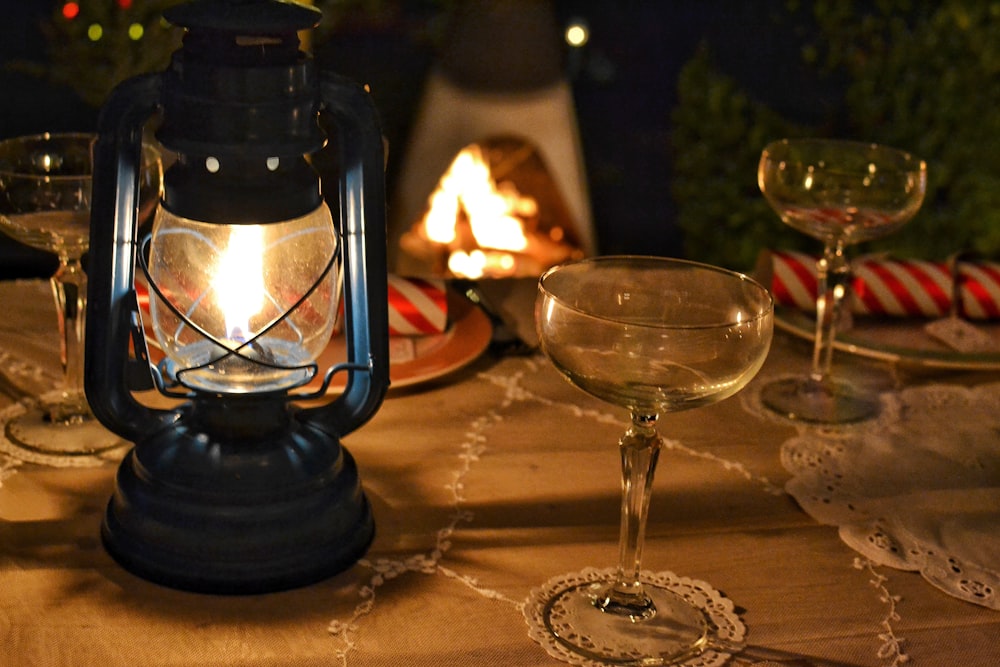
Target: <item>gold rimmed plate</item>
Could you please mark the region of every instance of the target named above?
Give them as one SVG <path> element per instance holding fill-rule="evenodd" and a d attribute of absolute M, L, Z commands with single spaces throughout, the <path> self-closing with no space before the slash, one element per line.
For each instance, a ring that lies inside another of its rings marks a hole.
<path fill-rule="evenodd" d="M 448 303 L 450 324 L 445 331 L 439 334 L 420 336 L 391 336 L 389 341 L 390 351 L 390 390 L 415 386 L 442 378 L 466 366 L 479 357 L 488 348 L 492 334 L 492 326 L 484 313 L 467 301 L 449 292 Z M 320 369 L 325 369 L 346 359 L 346 343 L 342 334 L 334 337 L 318 360 Z M 332 395 L 338 394 L 345 388 L 347 373 L 338 373 L 333 378 L 327 392 Z"/>
<path fill-rule="evenodd" d="M 930 321 L 916 319 L 855 317 L 851 328 L 838 332 L 834 344 L 835 349 L 864 357 L 901 365 L 932 369 L 976 371 L 1000 371 L 1000 322 L 968 323 L 981 335 L 993 342 L 988 351 L 962 352 L 950 347 L 926 331 Z M 813 341 L 815 334 L 815 315 L 792 308 L 779 306 L 775 311 L 775 327 L 798 337 Z"/>

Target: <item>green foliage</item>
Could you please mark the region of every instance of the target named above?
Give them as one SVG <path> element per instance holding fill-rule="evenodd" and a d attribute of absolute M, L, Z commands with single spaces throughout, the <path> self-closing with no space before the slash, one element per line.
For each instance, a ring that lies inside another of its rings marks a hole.
<path fill-rule="evenodd" d="M 136 75 L 164 69 L 169 62 L 170 55 L 180 44 L 181 32 L 162 21 L 162 11 L 181 0 L 134 0 L 123 7 L 119 3 L 110 1 L 78 0 L 79 12 L 75 17 L 67 18 L 62 14 L 65 2 L 57 1 L 50 21 L 43 26 L 48 45 L 49 66 L 44 70 L 55 83 L 70 85 L 87 104 L 99 106 L 117 83 Z M 141 36 L 137 36 L 136 31 L 141 29 Z"/>
<path fill-rule="evenodd" d="M 821 127 L 800 127 L 752 101 L 739 85 L 715 69 L 706 53 L 701 53 L 685 66 L 680 82 L 680 102 L 674 113 L 675 182 L 673 190 L 689 254 L 699 259 L 747 268 L 757 250 L 767 247 L 802 247 L 802 241 L 789 237 L 752 183 L 760 150 L 771 139 L 806 133 L 880 142 L 910 150 L 928 162 L 928 191 L 923 208 L 906 228 L 891 237 L 867 246 L 866 250 L 887 250 L 896 255 L 939 259 L 961 250 L 972 250 L 987 257 L 1000 257 L 1000 10 L 1000 3 L 971 0 L 880 0 L 876 3 L 840 0 L 816 0 L 811 5 L 818 37 L 801 45 L 803 57 L 819 76 L 835 70 L 848 76 L 839 117 L 830 119 Z"/>
<path fill-rule="evenodd" d="M 777 137 L 802 135 L 803 131 L 748 96 L 734 80 L 716 72 L 707 51 L 701 50 L 682 71 L 679 80 L 679 103 L 673 117 L 674 161 L 672 191 L 678 203 L 678 224 L 685 233 L 685 255 L 691 258 L 746 270 L 750 268 L 761 248 L 776 244 L 783 248 L 802 247 L 802 236 L 781 224 L 760 193 L 756 178 L 756 166 L 763 147 Z"/>
<path fill-rule="evenodd" d="M 181 45 L 182 31 L 162 20 L 162 11 L 187 0 L 76 0 L 80 13 L 70 19 L 63 15 L 64 0 L 54 0 L 51 19 L 42 26 L 48 45 L 48 63 L 18 63 L 19 68 L 48 78 L 56 83 L 68 85 L 86 102 L 96 107 L 101 105 L 115 85 L 126 79 L 139 74 L 164 70 L 168 66 L 171 55 Z M 331 37 L 335 31 L 356 22 L 374 24 L 392 21 L 400 11 L 399 3 L 391 0 L 312 0 L 308 3 L 323 11 L 323 20 L 311 36 L 316 43 Z M 142 38 L 136 39 L 128 33 L 137 25 L 142 27 Z M 425 0 L 433 6 L 449 4 L 443 0 Z M 94 26 L 100 26 L 100 37 L 91 34 Z"/>

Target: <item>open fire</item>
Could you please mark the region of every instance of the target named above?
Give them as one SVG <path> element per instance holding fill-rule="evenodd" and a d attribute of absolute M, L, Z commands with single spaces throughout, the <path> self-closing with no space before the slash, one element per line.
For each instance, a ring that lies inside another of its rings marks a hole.
<path fill-rule="evenodd" d="M 536 276 L 553 265 L 583 256 L 569 213 L 537 150 L 529 143 L 510 137 L 489 140 L 468 146 L 459 152 L 429 198 L 424 215 L 400 240 L 404 252 L 428 265 L 432 274 L 475 279 Z"/>

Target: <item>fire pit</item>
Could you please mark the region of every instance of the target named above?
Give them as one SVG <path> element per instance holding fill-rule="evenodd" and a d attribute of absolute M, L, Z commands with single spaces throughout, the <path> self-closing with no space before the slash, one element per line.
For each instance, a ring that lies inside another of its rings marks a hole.
<path fill-rule="evenodd" d="M 423 265 L 431 274 L 469 278 L 537 276 L 549 267 L 567 260 L 581 258 L 584 254 L 566 206 L 537 150 L 530 142 L 514 137 L 501 137 L 469 145 L 459 152 L 429 198 L 425 212 L 400 239 L 400 248 L 409 256 Z"/>
<path fill-rule="evenodd" d="M 581 148 L 571 90 L 562 65 L 562 38 L 551 3 L 534 0 L 473 0 L 462 4 L 454 16 L 447 45 L 428 80 L 403 160 L 399 180 L 390 201 L 389 258 L 392 269 L 401 274 L 474 278 L 537 276 L 553 264 L 595 253 L 595 242 Z"/>

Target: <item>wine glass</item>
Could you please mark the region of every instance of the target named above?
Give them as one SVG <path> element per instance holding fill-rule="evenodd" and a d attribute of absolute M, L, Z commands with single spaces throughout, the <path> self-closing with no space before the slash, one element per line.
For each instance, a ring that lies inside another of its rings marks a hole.
<path fill-rule="evenodd" d="M 90 411 L 83 389 L 84 338 L 87 280 L 82 260 L 89 247 L 90 211 L 92 176 L 92 147 L 96 135 L 84 133 L 47 133 L 0 141 L 0 230 L 26 245 L 56 254 L 59 266 L 50 280 L 54 296 L 60 335 L 60 357 L 63 373 L 61 385 L 24 404 L 23 411 L 6 422 L 2 443 L 24 460 L 71 465 L 74 457 L 81 459 L 98 455 L 126 444 L 99 424 Z M 159 197 L 162 169 L 158 152 L 152 145 L 144 145 L 140 184 L 141 215 L 151 213 Z"/>
<path fill-rule="evenodd" d="M 666 258 L 607 255 L 549 269 L 540 279 L 535 314 L 541 348 L 561 374 L 586 393 L 629 410 L 632 422 L 619 442 L 622 468 L 622 495 L 619 564 L 613 576 L 605 580 L 570 583 L 553 591 L 540 610 L 546 631 L 572 655 L 605 663 L 632 665 L 666 665 L 711 647 L 712 639 L 705 609 L 642 576 L 640 567 L 652 482 L 662 440 L 656 429 L 658 415 L 713 404 L 736 393 L 754 376 L 765 360 L 772 336 L 773 310 L 769 291 L 746 276 L 708 265 Z"/>
<path fill-rule="evenodd" d="M 926 162 L 904 151 L 882 145 L 845 140 L 823 139 L 783 139 L 765 146 L 758 165 L 758 187 L 784 223 L 824 243 L 823 257 L 817 262 L 818 287 L 815 337 L 811 372 L 807 377 L 782 379 L 765 385 L 760 398 L 766 407 L 793 420 L 823 424 L 851 423 L 867 419 L 878 413 L 878 400 L 847 382 L 833 379 L 830 373 L 835 335 L 842 305 L 851 288 L 851 271 L 843 250 L 849 245 L 878 238 L 896 231 L 918 212 L 926 191 Z"/>

